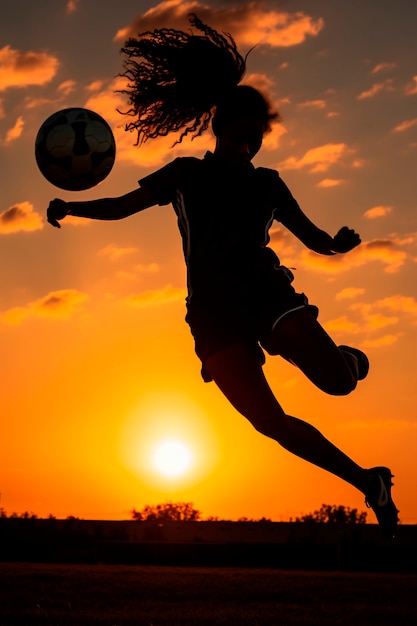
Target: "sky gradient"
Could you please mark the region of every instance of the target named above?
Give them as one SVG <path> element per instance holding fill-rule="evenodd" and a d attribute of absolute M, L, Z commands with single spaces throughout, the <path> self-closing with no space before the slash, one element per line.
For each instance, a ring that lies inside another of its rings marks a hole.
<path fill-rule="evenodd" d="M 294 368 L 277 357 L 268 357 L 264 371 L 286 412 L 309 421 L 362 466 L 389 465 L 395 475 L 395 498 L 403 523 L 417 523 L 416 403 L 417 311 L 416 266 L 417 258 L 416 169 L 417 123 L 416 4 L 410 0 L 294 1 L 232 2 L 97 0 L 14 0 L 0 5 L 0 346 L 0 401 L 1 405 L 0 504 L 8 513 L 32 511 L 40 516 L 127 519 L 130 509 L 172 500 L 192 502 L 203 515 L 228 519 L 268 517 L 279 522 L 318 509 L 323 502 L 365 509 L 362 495 L 338 479 L 290 455 L 257 432 L 231 408 L 213 384 L 203 384 L 189 331 L 184 321 L 185 271 L 173 207 L 157 207 L 119 222 L 96 222 L 68 217 L 59 231 L 46 224 L 45 211 L 50 199 L 58 197 L 68 200 L 120 195 L 135 188 L 138 179 L 180 155 L 201 156 L 214 146 L 212 132 L 172 148 L 172 136 L 136 147 L 134 134 L 124 132 L 125 117 L 116 111 L 127 105 L 116 91 L 122 87 L 120 49 L 129 35 L 157 27 L 188 28 L 187 15 L 191 10 L 216 29 L 232 33 L 243 55 L 251 49 L 244 81 L 267 91 L 284 118 L 268 137 L 253 163 L 277 169 L 310 219 L 333 235 L 344 224 L 360 232 L 363 244 L 348 254 L 326 258 L 310 252 L 276 222 L 270 241 L 283 263 L 296 269 L 295 287 L 320 307 L 320 320 L 338 344 L 352 344 L 366 351 L 372 364 L 368 378 L 349 397 L 333 398 L 317 390 Z M 112 127 L 117 143 L 117 160 L 109 177 L 92 191 L 73 193 L 56 189 L 41 176 L 34 158 L 34 141 L 40 125 L 53 112 L 71 106 L 87 107 L 101 114 Z M 189 447 L 189 468 L 180 476 L 165 476 L 153 458 L 159 445 L 173 439 Z"/>

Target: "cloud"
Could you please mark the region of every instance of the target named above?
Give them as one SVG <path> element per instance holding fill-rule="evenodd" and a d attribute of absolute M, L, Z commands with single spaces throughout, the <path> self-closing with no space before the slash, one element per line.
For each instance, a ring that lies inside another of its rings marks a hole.
<path fill-rule="evenodd" d="M 324 326 L 328 333 L 345 333 L 354 334 L 358 333 L 363 329 L 359 323 L 353 321 L 346 316 L 341 316 L 341 317 L 325 322 Z"/>
<path fill-rule="evenodd" d="M 66 8 L 66 12 L 69 14 L 71 14 L 76 11 L 77 11 L 80 0 L 67 0 Z"/>
<path fill-rule="evenodd" d="M 335 333 L 365 334 L 369 333 L 376 334 L 389 326 L 395 326 L 399 325 L 402 329 L 407 319 L 417 320 L 417 302 L 415 298 L 396 294 L 379 300 L 373 303 L 364 303 L 356 302 L 351 304 L 349 308 L 352 312 L 353 317 L 359 317 L 359 321 L 346 316 L 342 316 L 333 320 L 326 322 L 325 326 L 328 332 Z M 392 345 L 405 333 L 401 331 L 397 333 L 385 334 L 376 338 L 367 338 L 361 345 L 368 347 L 380 347 Z M 365 291 L 352 289 L 352 294 L 360 295 L 359 291 Z M 343 290 L 336 296 L 338 300 L 345 290 Z"/>
<path fill-rule="evenodd" d="M 77 84 L 76 81 L 72 80 L 68 80 L 61 83 L 58 87 L 58 91 L 64 96 L 66 96 L 72 93 L 75 89 Z"/>
<path fill-rule="evenodd" d="M 319 99 L 315 99 L 317 100 L 304 101 L 306 102 L 298 103 L 297 106 L 299 108 L 309 108 L 324 109 L 327 105 L 325 100 Z"/>
<path fill-rule="evenodd" d="M 387 215 L 392 212 L 393 207 L 391 206 L 380 205 L 371 208 L 366 211 L 365 210 L 364 216 L 366 219 L 370 219 L 370 220 L 386 216 Z"/>
<path fill-rule="evenodd" d="M 360 312 L 365 322 L 364 330 L 374 332 L 391 325 L 395 325 L 399 323 L 399 316 L 388 316 L 378 312 L 372 312 L 376 305 L 362 304 L 358 303 L 351 306 L 351 310 L 356 310 Z"/>
<path fill-rule="evenodd" d="M 17 204 L 0 213 L 0 234 L 9 234 L 23 231 L 28 232 L 39 230 L 43 228 L 43 221 L 39 213 L 35 212 L 33 206 L 30 202 L 25 201 Z"/>
<path fill-rule="evenodd" d="M 365 289 L 361 288 L 348 287 L 341 290 L 341 291 L 336 294 L 336 300 L 354 299 L 359 296 L 363 294 L 365 291 Z"/>
<path fill-rule="evenodd" d="M 407 253 L 403 250 L 399 249 L 401 244 L 398 240 L 392 239 L 387 239 L 383 240 L 375 240 L 367 242 L 357 248 L 357 252 L 358 258 L 362 258 L 365 262 L 372 261 L 378 261 L 386 265 L 385 271 L 388 273 L 393 273 L 397 272 L 407 259 Z"/>
<path fill-rule="evenodd" d="M 362 347 L 367 348 L 372 348 L 387 347 L 393 345 L 401 337 L 403 333 L 399 333 L 395 335 L 393 334 L 385 335 L 381 337 L 373 339 L 365 339 L 362 343 Z"/>
<path fill-rule="evenodd" d="M 417 125 L 417 118 L 412 118 L 414 119 L 406 120 L 397 125 L 393 128 L 393 132 L 403 132 Z"/>
<path fill-rule="evenodd" d="M 22 116 L 19 116 L 15 124 L 12 128 L 7 131 L 6 136 L 4 142 L 5 145 L 12 143 L 12 142 L 20 137 L 23 131 L 24 127 L 24 121 Z"/>
<path fill-rule="evenodd" d="M 25 87 L 29 85 L 42 85 L 49 82 L 55 75 L 59 66 L 59 62 L 57 58 L 45 52 L 21 51 L 13 49 L 8 45 L 0 49 L 0 92 L 12 87 Z"/>
<path fill-rule="evenodd" d="M 379 93 L 385 91 L 394 91 L 393 83 L 392 79 L 387 79 L 379 83 L 376 83 L 368 90 L 362 92 L 356 97 L 360 100 L 371 98 L 375 96 Z"/>
<path fill-rule="evenodd" d="M 89 92 L 96 92 L 101 90 L 104 86 L 104 84 L 102 80 L 95 80 L 85 87 L 85 90 Z"/>
<path fill-rule="evenodd" d="M 417 300 L 410 296 L 405 296 L 398 294 L 393 295 L 377 301 L 376 306 L 379 308 L 386 309 L 392 311 L 404 313 L 412 315 L 417 317 Z"/>
<path fill-rule="evenodd" d="M 168 285 L 160 289 L 151 290 L 129 296 L 126 300 L 127 303 L 138 307 L 155 306 L 185 299 L 186 293 L 183 288 L 178 288 Z"/>
<path fill-rule="evenodd" d="M 417 75 L 414 75 L 412 79 L 406 86 L 405 91 L 406 95 L 413 95 L 417 94 Z"/>
<path fill-rule="evenodd" d="M 331 143 L 309 149 L 303 156 L 297 158 L 293 156 L 289 157 L 278 165 L 278 169 L 283 170 L 300 169 L 304 167 L 309 167 L 312 173 L 327 171 L 331 166 L 340 161 L 351 151 L 346 144 L 342 143 L 335 144 Z"/>
<path fill-rule="evenodd" d="M 133 266 L 131 271 L 123 269 L 116 272 L 115 275 L 119 281 L 120 280 L 137 281 L 138 277 L 139 276 L 147 274 L 155 274 L 160 271 L 160 267 L 158 263 L 152 262 L 154 263 L 142 264 L 137 264 Z"/>
<path fill-rule="evenodd" d="M 253 46 L 261 44 L 273 47 L 287 47 L 303 43 L 310 36 L 317 36 L 324 27 L 324 20 L 320 18 L 315 19 L 301 11 L 291 13 L 269 8 L 267 2 L 257 1 L 240 3 L 231 7 L 210 7 L 195 0 L 166 0 L 146 12 L 129 25 L 118 31 L 115 36 L 115 41 L 123 41 L 137 33 L 162 27 L 181 29 L 189 28 L 188 21 L 188 13 L 195 12 L 205 22 L 214 28 L 222 32 L 230 32 L 239 45 Z"/>
<path fill-rule="evenodd" d="M 340 179 L 333 179 L 327 178 L 317 183 L 317 187 L 324 188 L 328 188 L 337 186 L 342 185 L 344 181 Z"/>
<path fill-rule="evenodd" d="M 297 240 L 288 230 L 283 227 L 274 227 L 269 232 L 271 245 L 276 251 L 283 264 L 292 266 L 294 263 L 294 259 L 297 254 Z"/>
<path fill-rule="evenodd" d="M 104 256 L 110 259 L 110 261 L 114 261 L 126 256 L 134 254 L 139 250 L 135 247 L 119 247 L 114 244 L 110 244 L 98 251 L 99 256 Z"/>
<path fill-rule="evenodd" d="M 27 319 L 32 318 L 41 318 L 68 319 L 73 315 L 88 298 L 88 296 L 74 289 L 67 289 L 52 292 L 21 307 L 15 307 L 0 313 L 0 323 L 7 325 L 18 325 Z"/>
<path fill-rule="evenodd" d="M 371 74 L 375 74 L 389 70 L 397 68 L 397 64 L 393 62 L 383 62 L 378 64 L 372 69 Z"/>
<path fill-rule="evenodd" d="M 299 261 L 298 261 L 304 268 L 329 274 L 336 274 L 346 272 L 352 269 L 364 266 L 370 262 L 377 261 L 385 265 L 385 272 L 390 273 L 395 273 L 403 266 L 409 256 L 406 251 L 400 249 L 401 242 L 395 239 L 387 240 L 376 240 L 364 242 L 359 246 L 346 254 L 335 255 L 330 257 L 316 254 L 308 250 L 302 250 Z"/>

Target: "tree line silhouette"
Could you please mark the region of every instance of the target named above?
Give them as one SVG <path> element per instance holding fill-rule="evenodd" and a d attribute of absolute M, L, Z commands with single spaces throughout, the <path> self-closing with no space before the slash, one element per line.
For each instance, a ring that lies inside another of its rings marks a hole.
<path fill-rule="evenodd" d="M 221 519 L 216 516 L 210 516 L 203 519 L 202 514 L 191 502 L 169 502 L 153 505 L 148 504 L 138 511 L 135 507 L 130 512 L 131 520 L 163 523 L 168 522 L 221 521 L 231 521 Z M 318 523 L 331 524 L 336 523 L 349 525 L 366 523 L 367 512 L 341 505 L 322 504 L 319 509 L 296 518 L 290 518 L 288 522 Z M 24 519 L 29 520 L 40 519 L 35 513 L 27 511 L 20 514 L 14 513 L 8 515 L 4 508 L 0 508 L 0 518 Z M 241 517 L 236 522 L 271 522 L 272 520 L 264 517 L 256 519 Z M 71 520 L 81 519 L 70 514 L 66 519 Z M 57 519 L 54 515 L 50 514 L 47 519 Z"/>

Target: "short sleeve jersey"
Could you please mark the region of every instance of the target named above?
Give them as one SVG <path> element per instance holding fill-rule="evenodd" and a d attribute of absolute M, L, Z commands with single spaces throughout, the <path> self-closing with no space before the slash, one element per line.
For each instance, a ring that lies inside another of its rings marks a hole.
<path fill-rule="evenodd" d="M 179 229 L 182 237 L 184 257 L 187 267 L 188 303 L 194 302 L 204 303 L 219 299 L 235 298 L 241 293 L 250 290 L 257 282 L 266 262 L 276 264 L 278 259 L 271 249 L 267 248 L 269 240 L 269 230 L 274 219 L 279 221 L 285 213 L 291 210 L 296 202 L 288 188 L 274 169 L 256 168 L 251 164 L 236 166 L 226 165 L 212 153 L 207 152 L 203 159 L 188 157 L 179 158 L 139 181 L 140 185 L 150 190 L 159 205 L 172 204 L 177 216 Z"/>

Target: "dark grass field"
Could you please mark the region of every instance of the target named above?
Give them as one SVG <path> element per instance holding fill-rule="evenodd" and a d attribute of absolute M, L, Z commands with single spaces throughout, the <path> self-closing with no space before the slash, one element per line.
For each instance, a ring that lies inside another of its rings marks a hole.
<path fill-rule="evenodd" d="M 63 625 L 84 626 L 94 625 L 123 626 L 210 626 L 214 625 L 249 626 L 386 626 L 417 626 L 417 575 L 409 574 L 298 571 L 240 568 L 190 568 L 143 566 L 31 564 L 21 563 L 0 563 L 0 626 L 36 625 L 59 626 Z"/>

